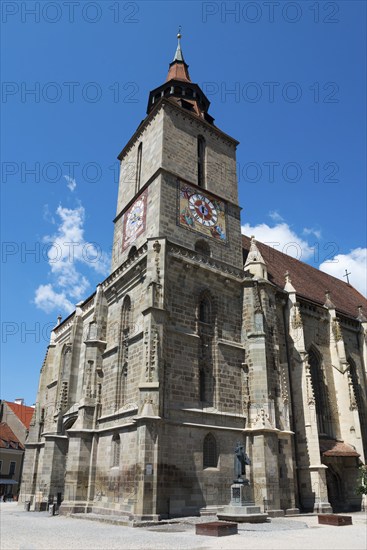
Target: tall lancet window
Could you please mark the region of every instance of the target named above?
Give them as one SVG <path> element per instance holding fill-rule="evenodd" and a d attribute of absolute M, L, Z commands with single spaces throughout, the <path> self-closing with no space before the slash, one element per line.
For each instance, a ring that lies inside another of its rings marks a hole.
<path fill-rule="evenodd" d="M 138 147 L 137 155 L 136 174 L 136 179 L 135 192 L 137 193 L 139 190 L 141 186 L 141 174 L 142 154 L 142 150 L 143 146 L 142 142 L 141 142 Z"/>
<path fill-rule="evenodd" d="M 121 323 L 122 333 L 125 335 L 129 332 L 131 319 L 131 300 L 129 296 L 127 295 L 124 299 L 121 314 Z"/>
<path fill-rule="evenodd" d="M 216 440 L 214 436 L 209 432 L 204 439 L 203 446 L 203 468 L 209 468 L 211 467 L 216 468 L 218 465 L 218 457 Z"/>
<path fill-rule="evenodd" d="M 334 432 L 330 406 L 328 389 L 325 374 L 322 356 L 312 347 L 309 351 L 308 358 L 314 395 L 319 435 L 327 435 L 333 438 Z"/>
<path fill-rule="evenodd" d="M 356 408 L 357 409 L 360 423 L 360 428 L 362 433 L 367 433 L 367 404 L 365 399 L 363 395 L 363 391 L 360 379 L 363 378 L 358 376 L 358 370 L 356 364 L 351 357 L 348 357 L 349 369 L 349 378 L 352 386 L 350 389 L 351 394 L 350 396 L 351 402 L 350 407 L 352 410 Z M 366 448 L 367 450 L 367 443 Z"/>
<path fill-rule="evenodd" d="M 197 141 L 197 174 L 198 178 L 197 183 L 199 187 L 205 187 L 205 148 L 206 148 L 205 144 L 205 140 L 202 136 L 198 136 Z"/>
<path fill-rule="evenodd" d="M 111 466 L 114 467 L 119 467 L 120 463 L 120 459 L 121 445 L 120 435 L 116 434 L 115 434 L 112 439 Z"/>

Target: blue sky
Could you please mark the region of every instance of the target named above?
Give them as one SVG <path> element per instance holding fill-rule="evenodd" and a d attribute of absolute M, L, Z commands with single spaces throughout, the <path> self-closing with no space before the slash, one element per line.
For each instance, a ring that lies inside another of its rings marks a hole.
<path fill-rule="evenodd" d="M 210 112 L 220 128 L 238 140 L 239 191 L 244 231 L 269 243 L 337 276 L 350 271 L 350 282 L 365 293 L 366 221 L 365 95 L 366 3 L 361 1 L 311 2 L 123 2 L 108 0 L 101 2 L 2 2 L 2 220 L 2 359 L 1 398 L 10 400 L 23 396 L 29 405 L 35 402 L 39 374 L 51 330 L 59 313 L 65 318 L 69 307 L 91 294 L 108 272 L 117 194 L 117 155 L 144 117 L 149 91 L 163 82 L 176 47 L 177 27 L 182 25 L 182 46 L 192 80 L 200 85 L 211 101 Z"/>

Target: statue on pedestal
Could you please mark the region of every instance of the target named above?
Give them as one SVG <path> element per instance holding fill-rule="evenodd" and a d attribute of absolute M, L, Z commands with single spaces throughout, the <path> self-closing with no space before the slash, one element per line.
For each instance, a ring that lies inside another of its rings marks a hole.
<path fill-rule="evenodd" d="M 218 520 L 222 520 L 245 523 L 264 523 L 267 519 L 268 515 L 260 512 L 260 506 L 255 504 L 254 499 L 253 490 L 248 479 L 241 477 L 246 475 L 246 466 L 251 464 L 250 458 L 245 451 L 245 445 L 238 441 L 234 450 L 234 473 L 236 478 L 231 486 L 231 498 L 229 506 L 223 506 L 223 510 L 217 513 Z"/>
<path fill-rule="evenodd" d="M 237 442 L 235 450 L 234 464 L 234 468 L 235 478 L 234 483 L 243 483 L 247 485 L 249 484 L 249 479 L 242 479 L 242 475 L 246 476 L 246 465 L 251 465 L 250 459 L 246 453 L 244 445 L 239 442 Z"/>

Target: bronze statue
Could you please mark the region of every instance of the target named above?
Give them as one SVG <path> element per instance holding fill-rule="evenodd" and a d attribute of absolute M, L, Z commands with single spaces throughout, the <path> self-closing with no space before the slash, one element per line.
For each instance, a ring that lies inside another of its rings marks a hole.
<path fill-rule="evenodd" d="M 246 453 L 244 445 L 239 442 L 238 441 L 235 450 L 234 464 L 235 480 L 237 483 L 241 476 L 246 474 L 245 469 L 246 465 L 250 465 L 251 463 L 250 459 Z M 244 480 L 240 481 L 243 482 Z"/>

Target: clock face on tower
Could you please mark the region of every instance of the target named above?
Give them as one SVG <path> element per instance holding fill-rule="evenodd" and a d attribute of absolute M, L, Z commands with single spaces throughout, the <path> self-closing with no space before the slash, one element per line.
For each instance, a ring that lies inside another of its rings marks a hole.
<path fill-rule="evenodd" d="M 218 219 L 217 211 L 214 205 L 209 198 L 199 193 L 194 193 L 196 194 L 190 196 L 189 201 L 189 206 L 192 213 L 196 221 L 204 226 L 209 227 L 215 225 Z"/>
<path fill-rule="evenodd" d="M 191 187 L 179 181 L 179 203 L 178 224 L 185 228 L 215 239 L 223 243 L 227 243 L 226 224 L 226 207 L 224 202 L 200 190 Z"/>
<path fill-rule="evenodd" d="M 125 250 L 129 246 L 133 244 L 138 236 L 145 230 L 147 191 L 139 197 L 127 211 L 124 215 L 123 230 L 122 249 Z"/>
<path fill-rule="evenodd" d="M 133 206 L 132 210 L 127 214 L 126 227 L 126 237 L 134 237 L 143 224 L 144 218 L 144 201 L 140 198 Z"/>

